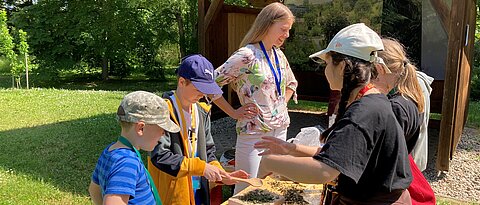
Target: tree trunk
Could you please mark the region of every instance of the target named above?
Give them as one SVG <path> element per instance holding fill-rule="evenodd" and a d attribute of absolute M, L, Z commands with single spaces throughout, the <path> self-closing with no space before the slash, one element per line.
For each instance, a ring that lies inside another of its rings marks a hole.
<path fill-rule="evenodd" d="M 16 83 L 16 88 L 19 89 L 21 88 L 21 83 L 20 79 L 21 81 L 21 76 L 17 76 L 16 80 L 17 78 Z"/>
<path fill-rule="evenodd" d="M 180 50 L 181 58 L 183 58 L 186 54 L 186 41 L 183 23 L 183 18 L 181 14 L 182 13 L 175 13 L 176 17 L 179 31 L 179 40 Z"/>
<path fill-rule="evenodd" d="M 103 81 L 108 80 L 109 70 L 109 59 L 107 58 L 108 46 L 105 46 L 105 48 L 103 48 L 102 57 L 102 73 L 101 75 Z M 109 41 L 108 33 L 109 32 L 105 31 L 101 34 L 103 35 L 104 45 L 108 45 L 108 39 Z"/>
<path fill-rule="evenodd" d="M 108 80 L 108 59 L 104 56 L 102 59 L 102 80 Z"/>

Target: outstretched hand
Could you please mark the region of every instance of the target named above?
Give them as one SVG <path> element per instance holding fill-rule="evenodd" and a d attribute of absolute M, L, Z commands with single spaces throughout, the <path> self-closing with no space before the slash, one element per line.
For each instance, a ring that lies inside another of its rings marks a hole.
<path fill-rule="evenodd" d="M 268 136 L 263 136 L 261 141 L 258 142 L 254 144 L 254 148 L 259 149 L 263 149 L 264 151 L 260 153 L 259 152 L 259 156 L 268 155 L 288 155 L 291 151 L 295 149 L 295 144 L 289 143 L 283 140 L 274 137 Z"/>

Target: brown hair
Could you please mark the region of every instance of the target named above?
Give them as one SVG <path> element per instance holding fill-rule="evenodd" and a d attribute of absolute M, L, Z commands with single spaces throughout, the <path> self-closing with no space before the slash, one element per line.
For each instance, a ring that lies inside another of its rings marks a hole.
<path fill-rule="evenodd" d="M 178 74 L 177 76 L 177 82 L 179 82 L 179 79 L 182 78 L 185 80 L 187 86 L 188 85 L 191 83 L 191 80 L 188 79 L 180 76 Z"/>
<path fill-rule="evenodd" d="M 343 84 L 341 92 L 341 98 L 339 104 L 338 112 L 336 120 L 337 121 L 343 116 L 345 112 L 348 105 L 348 102 L 353 91 L 354 90 L 359 87 L 364 86 L 377 77 L 377 71 L 373 65 L 373 64 L 367 61 L 354 57 L 331 51 L 327 54 L 331 56 L 333 65 L 337 65 L 344 60 L 345 64 L 343 78 Z"/>
<path fill-rule="evenodd" d="M 383 38 L 382 41 L 384 45 L 384 50 L 378 52 L 379 57 L 383 59 L 385 63 L 392 73 L 397 74 L 398 77 L 395 85 L 402 96 L 410 98 L 416 104 L 418 109 L 420 113 L 423 113 L 425 108 L 423 92 L 417 79 L 416 72 L 416 66 L 411 63 L 407 57 L 405 50 L 403 45 L 395 39 L 391 38 Z"/>
<path fill-rule="evenodd" d="M 288 7 L 279 2 L 275 2 L 270 4 L 263 8 L 256 18 L 253 24 L 241 42 L 239 47 L 243 47 L 249 44 L 260 42 L 262 38 L 266 35 L 271 26 L 276 22 L 285 20 L 289 19 L 296 20 L 293 14 Z"/>
<path fill-rule="evenodd" d="M 355 89 L 366 85 L 372 80 L 376 78 L 378 74 L 373 64 L 373 63 L 354 57 L 346 55 L 332 51 L 331 51 L 326 54 L 331 56 L 333 65 L 339 65 L 342 61 L 345 62 L 343 77 L 343 84 L 341 92 L 341 97 L 338 108 L 338 113 L 336 118 L 335 123 L 341 119 L 345 113 L 347 109 L 349 100 L 352 93 Z M 320 139 L 323 143 L 324 142 L 335 126 L 333 125 L 322 133 Z"/>
<path fill-rule="evenodd" d="M 134 126 L 136 123 L 121 121 L 120 120 L 120 125 L 123 130 L 128 131 L 133 127 L 134 127 Z"/>

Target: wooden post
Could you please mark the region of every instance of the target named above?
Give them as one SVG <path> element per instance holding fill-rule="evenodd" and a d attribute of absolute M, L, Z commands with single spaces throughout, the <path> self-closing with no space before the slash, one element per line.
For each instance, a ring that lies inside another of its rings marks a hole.
<path fill-rule="evenodd" d="M 25 53 L 25 59 L 26 75 L 26 88 L 29 89 L 29 78 L 28 63 L 28 55 L 29 54 Z"/>
<path fill-rule="evenodd" d="M 450 22 L 450 11 L 448 7 L 444 1 L 440 0 L 430 0 L 431 3 L 433 8 L 434 8 L 441 21 L 442 25 L 447 33 L 448 33 L 449 26 Z"/>
<path fill-rule="evenodd" d="M 205 27 L 204 22 L 205 10 L 205 6 L 206 0 L 198 0 L 198 41 L 198 45 L 199 53 L 205 56 L 206 52 L 205 47 Z"/>
<path fill-rule="evenodd" d="M 449 163 L 456 146 L 455 139 L 459 139 L 462 133 L 465 107 L 464 95 L 462 93 L 466 88 L 461 88 L 462 76 L 460 75 L 467 75 L 466 71 L 460 71 L 464 69 L 470 70 L 463 65 L 467 63 L 464 53 L 465 39 L 465 22 L 466 2 L 471 0 L 459 0 L 453 2 L 450 14 L 451 19 L 448 31 L 448 49 L 446 67 L 442 108 L 442 113 L 441 128 L 439 136 L 439 142 L 437 154 L 436 168 L 440 171 L 449 171 Z"/>

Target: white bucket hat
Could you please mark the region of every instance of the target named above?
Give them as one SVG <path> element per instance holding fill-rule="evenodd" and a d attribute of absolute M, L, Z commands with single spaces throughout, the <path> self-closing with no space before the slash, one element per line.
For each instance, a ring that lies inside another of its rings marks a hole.
<path fill-rule="evenodd" d="M 315 53 L 309 56 L 311 58 L 320 58 L 325 60 L 327 53 L 331 51 L 358 58 L 367 61 L 380 64 L 386 68 L 387 73 L 390 73 L 390 71 L 384 62 L 382 58 L 378 57 L 376 51 L 383 50 L 384 48 L 382 41 L 379 35 L 374 31 L 368 27 L 363 23 L 358 23 L 346 27 L 339 31 L 333 38 L 325 49 Z"/>

